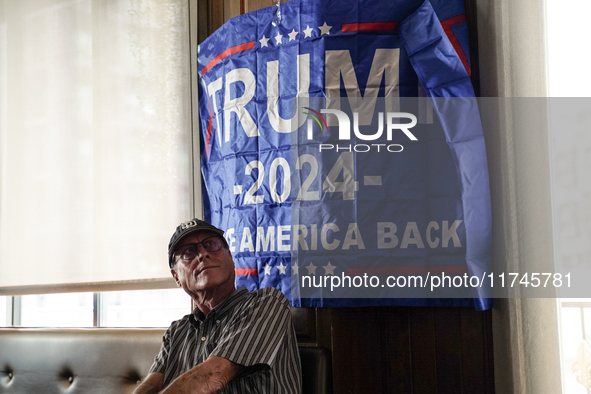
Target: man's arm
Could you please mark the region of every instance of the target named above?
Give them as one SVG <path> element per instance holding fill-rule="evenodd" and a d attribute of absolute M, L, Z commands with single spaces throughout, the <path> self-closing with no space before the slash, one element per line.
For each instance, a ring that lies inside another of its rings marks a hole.
<path fill-rule="evenodd" d="M 163 374 L 155 372 L 149 374 L 145 380 L 134 390 L 133 394 L 158 394 L 162 388 L 163 384 Z"/>
<path fill-rule="evenodd" d="M 247 368 L 243 366 L 232 362 L 224 358 L 211 356 L 204 362 L 192 368 L 174 380 L 161 394 L 209 394 L 217 393 L 224 389 L 230 380 Z"/>

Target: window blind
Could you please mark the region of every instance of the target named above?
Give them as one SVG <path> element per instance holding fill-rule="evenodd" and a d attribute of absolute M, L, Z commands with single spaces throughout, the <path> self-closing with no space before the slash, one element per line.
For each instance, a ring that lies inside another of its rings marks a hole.
<path fill-rule="evenodd" d="M 0 294 L 35 292 L 39 288 L 62 291 L 69 286 L 111 285 L 121 288 L 121 283 L 172 283 L 165 253 L 169 238 L 177 224 L 191 215 L 191 128 L 189 31 L 188 2 L 184 0 L 145 0 L 123 1 L 96 0 L 42 1 L 0 0 Z"/>

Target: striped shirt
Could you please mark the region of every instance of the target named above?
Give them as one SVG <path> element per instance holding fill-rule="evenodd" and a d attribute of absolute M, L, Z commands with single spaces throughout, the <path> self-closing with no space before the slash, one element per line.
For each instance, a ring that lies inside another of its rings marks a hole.
<path fill-rule="evenodd" d="M 161 349 L 150 369 L 150 373 L 155 372 L 164 374 L 164 388 L 168 386 L 175 378 L 212 356 L 221 357 L 247 367 L 257 366 L 233 378 L 222 392 L 239 394 L 258 393 L 301 393 L 301 370 L 299 354 L 288 301 L 279 290 L 269 287 L 249 293 L 245 287 L 236 290 L 213 309 L 205 316 L 197 309 L 192 313 L 172 323 L 164 335 Z"/>

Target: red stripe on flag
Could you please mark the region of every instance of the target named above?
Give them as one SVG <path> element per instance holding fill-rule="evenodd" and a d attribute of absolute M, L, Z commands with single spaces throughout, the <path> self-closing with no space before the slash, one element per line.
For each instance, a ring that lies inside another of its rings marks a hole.
<path fill-rule="evenodd" d="M 397 22 L 369 22 L 367 23 L 356 23 L 342 24 L 341 29 L 342 32 L 369 31 L 376 31 L 393 30 L 397 30 L 398 26 Z"/>
<path fill-rule="evenodd" d="M 253 41 L 237 45 L 229 48 L 221 53 L 211 60 L 208 63 L 202 70 L 201 75 L 202 75 L 208 71 L 218 63 L 225 58 L 231 55 L 250 49 L 254 48 L 256 42 Z M 209 103 L 210 116 L 207 128 L 206 141 L 206 150 L 207 158 L 209 158 L 210 150 L 209 141 L 210 143 L 212 128 L 213 116 L 211 107 L 211 103 Z"/>
<path fill-rule="evenodd" d="M 206 149 L 207 159 L 209 159 L 210 151 L 210 141 L 212 132 L 213 114 L 211 104 L 211 103 L 208 99 L 210 115 L 207 129 L 206 140 Z M 207 93 L 207 89 L 206 87 L 206 91 Z"/>
<path fill-rule="evenodd" d="M 463 265 L 459 266 L 452 265 L 452 266 L 386 266 L 364 267 L 349 267 L 344 270 L 347 276 L 363 276 L 364 274 L 373 275 L 427 275 L 428 272 L 432 275 L 438 275 L 443 273 L 453 275 L 468 273 L 467 266 Z"/>
<path fill-rule="evenodd" d="M 225 58 L 231 55 L 250 49 L 254 48 L 256 42 L 253 41 L 237 45 L 229 48 L 224 51 L 208 62 L 208 64 L 203 68 L 201 73 L 202 75 L 208 71 L 218 63 Z"/>
<path fill-rule="evenodd" d="M 235 268 L 235 272 L 237 276 L 256 276 L 258 275 L 258 271 L 257 268 Z"/>
<path fill-rule="evenodd" d="M 471 70 L 469 62 L 467 57 L 459 41 L 453 32 L 451 27 L 457 24 L 466 22 L 466 18 L 465 14 L 461 14 L 441 22 L 441 25 L 445 32 L 452 45 L 460 58 L 465 68 L 469 75 L 471 75 Z"/>

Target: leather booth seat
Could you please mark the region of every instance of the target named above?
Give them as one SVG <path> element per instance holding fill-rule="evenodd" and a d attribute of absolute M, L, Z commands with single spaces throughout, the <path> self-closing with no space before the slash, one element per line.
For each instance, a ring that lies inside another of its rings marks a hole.
<path fill-rule="evenodd" d="M 84 394 L 109 394 L 132 393 L 139 381 L 145 377 L 160 346 L 164 329 L 110 329 L 100 328 L 78 329 L 9 329 L 0 329 L 0 393 L 27 394 L 79 393 Z M 330 353 L 327 349 L 312 347 L 300 347 L 303 377 L 303 394 L 329 394 L 331 385 L 331 368 Z"/>

